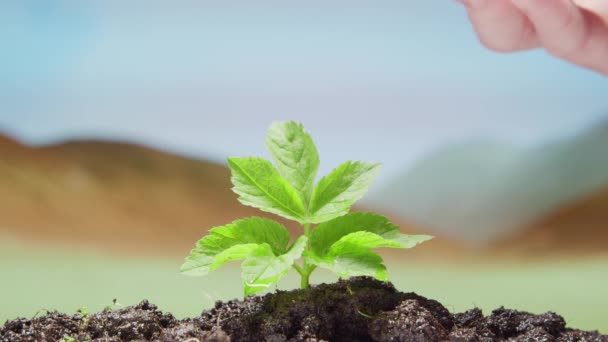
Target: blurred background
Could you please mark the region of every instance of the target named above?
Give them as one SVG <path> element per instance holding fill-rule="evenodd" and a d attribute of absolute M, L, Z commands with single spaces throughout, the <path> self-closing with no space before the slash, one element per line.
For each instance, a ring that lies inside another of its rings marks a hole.
<path fill-rule="evenodd" d="M 539 51 L 508 55 L 490 53 L 479 44 L 460 5 L 454 1 L 240 1 L 44 1 L 0 2 L 0 322 L 46 309 L 95 311 L 112 304 L 113 299 L 126 306 L 146 298 L 178 316 L 195 316 L 215 302 L 242 296 L 238 263 L 202 279 L 178 275 L 182 260 L 208 228 L 261 212 L 240 205 L 231 191 L 226 156 L 269 155 L 262 142 L 272 120 L 293 120 L 303 123 L 318 144 L 324 175 L 344 160 L 378 161 L 385 165 L 376 183 L 356 210 L 374 210 L 390 216 L 405 232 L 433 234 L 438 238 L 414 250 L 383 252 L 396 287 L 440 300 L 452 312 L 478 306 L 487 312 L 502 305 L 531 312 L 558 311 L 572 328 L 608 330 L 608 82 L 599 75 L 561 62 Z M 292 273 L 277 288 L 290 289 L 298 284 Z M 333 275 L 315 272 L 312 282 L 334 281 Z"/>

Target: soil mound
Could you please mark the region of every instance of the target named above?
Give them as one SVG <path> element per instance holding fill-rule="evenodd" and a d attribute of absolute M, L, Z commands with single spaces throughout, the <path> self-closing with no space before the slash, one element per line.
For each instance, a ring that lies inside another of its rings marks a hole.
<path fill-rule="evenodd" d="M 52 311 L 38 318 L 9 320 L 0 330 L 0 341 L 132 341 L 234 341 L 254 342 L 313 341 L 452 341 L 456 342 L 525 341 L 593 341 L 608 342 L 608 336 L 566 328 L 566 323 L 561 316 L 550 312 L 538 315 L 501 308 L 486 316 L 478 309 L 452 314 L 439 302 L 411 293 L 398 292 L 390 283 L 384 283 L 365 277 L 359 277 L 330 284 L 322 284 L 307 290 L 279 291 L 275 293 L 225 302 L 217 302 L 214 308 L 204 312 L 197 318 L 178 320 L 168 313 L 163 313 L 146 301 L 135 306 L 88 315 L 67 315 Z"/>

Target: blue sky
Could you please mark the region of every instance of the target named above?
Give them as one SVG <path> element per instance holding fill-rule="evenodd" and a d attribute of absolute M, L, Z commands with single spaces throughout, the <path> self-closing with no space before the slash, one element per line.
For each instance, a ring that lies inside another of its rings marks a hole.
<path fill-rule="evenodd" d="M 520 144 L 533 144 L 572 134 L 608 116 L 608 82 L 602 77 L 554 59 L 539 51 L 510 55 L 495 54 L 485 50 L 476 40 L 462 8 L 454 1 L 308 1 L 304 4 L 284 1 L 186 1 L 180 2 L 146 1 L 46 1 L 0 2 L 0 129 L 34 144 L 76 137 L 94 137 L 135 141 L 191 155 L 221 160 L 228 155 L 264 154 L 263 135 L 271 121 L 292 119 L 303 122 L 319 143 L 324 173 L 345 158 L 383 161 L 387 175 L 394 175 L 425 154 L 445 144 L 467 140 L 497 140 Z"/>

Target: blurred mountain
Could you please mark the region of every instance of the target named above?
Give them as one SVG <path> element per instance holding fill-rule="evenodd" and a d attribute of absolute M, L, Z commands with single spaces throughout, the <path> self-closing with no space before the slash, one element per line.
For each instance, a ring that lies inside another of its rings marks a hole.
<path fill-rule="evenodd" d="M 516 234 L 491 246 L 492 253 L 520 256 L 544 256 L 552 254 L 566 254 L 575 255 L 604 254 L 608 249 L 608 187 L 601 191 L 586 197 L 576 202 L 560 208 Z"/>
<path fill-rule="evenodd" d="M 224 166 L 212 162 L 190 159 L 132 144 L 97 141 L 73 141 L 35 148 L 23 145 L 5 136 L 0 136 L 0 235 L 8 235 L 34 242 L 68 244 L 76 247 L 94 246 L 127 251 L 185 255 L 209 228 L 228 223 L 236 219 L 255 215 L 271 217 L 283 222 L 293 233 L 301 234 L 301 228 L 278 218 L 240 204 L 231 189 L 229 170 Z M 448 242 L 440 242 L 436 245 L 447 251 Z M 418 231 L 405 223 L 403 231 Z M 427 248 L 419 253 L 435 254 Z"/>
<path fill-rule="evenodd" d="M 175 249 L 184 247 L 183 240 L 189 239 L 191 245 L 210 226 L 219 225 L 239 217 L 253 215 L 255 211 L 239 206 L 230 190 L 229 173 L 225 167 L 213 163 L 188 159 L 130 144 L 93 141 L 75 141 L 37 148 L 25 147 L 5 137 L 0 140 L 0 231 L 35 240 L 48 240 L 101 243 L 105 245 L 142 247 L 151 243 L 158 248 Z"/>
<path fill-rule="evenodd" d="M 526 149 L 506 144 L 480 143 L 452 146 L 441 150 L 425 159 L 389 183 L 373 200 L 376 205 L 409 219 L 416 224 L 431 228 L 435 232 L 461 240 L 482 244 L 505 238 L 553 213 L 574 205 L 583 199 L 602 189 L 608 188 L 608 123 L 588 130 L 579 135 L 532 148 Z M 603 210 L 608 211 L 608 202 L 604 202 Z"/>

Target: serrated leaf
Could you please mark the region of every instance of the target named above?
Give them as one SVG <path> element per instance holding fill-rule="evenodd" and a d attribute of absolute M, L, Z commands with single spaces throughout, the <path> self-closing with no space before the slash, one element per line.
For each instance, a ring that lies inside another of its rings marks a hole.
<path fill-rule="evenodd" d="M 329 252 L 332 245 L 345 236 L 352 233 L 362 231 L 373 233 L 382 236 L 386 236 L 387 239 L 393 239 L 397 237 L 396 235 L 401 235 L 398 227 L 391 222 L 384 216 L 372 213 L 364 212 L 355 212 L 341 216 L 320 224 L 311 232 L 310 239 L 311 248 L 314 253 L 322 256 Z"/>
<path fill-rule="evenodd" d="M 381 247 L 406 249 L 411 248 L 421 243 L 432 239 L 432 237 L 425 235 L 409 235 L 391 232 L 381 235 L 365 231 L 358 231 L 346 235 L 331 246 L 327 255 L 338 255 L 347 251 L 350 246 L 355 246 L 368 249 L 381 248 Z"/>
<path fill-rule="evenodd" d="M 349 161 L 341 165 L 319 181 L 313 192 L 309 208 L 310 217 L 308 222 L 315 223 L 320 223 L 348 213 L 350 207 L 364 195 L 375 178 L 381 166 L 380 164 Z"/>
<path fill-rule="evenodd" d="M 233 191 L 239 195 L 239 200 L 242 204 L 258 208 L 263 211 L 273 213 L 300 222 L 304 222 L 306 214 L 305 206 L 297 192 L 285 179 L 280 176 L 278 172 L 269 161 L 262 158 L 249 157 L 247 158 L 229 158 L 228 163 L 232 173 L 231 180 L 233 184 Z"/>
<path fill-rule="evenodd" d="M 318 153 L 315 145 L 310 135 L 306 132 L 301 124 L 292 121 L 288 122 L 274 122 L 268 131 L 266 141 L 266 145 L 272 155 L 281 176 L 291 184 L 298 193 L 304 204 L 309 203 L 318 168 L 320 163 Z"/>
<path fill-rule="evenodd" d="M 400 248 L 407 249 L 412 248 L 422 243 L 433 239 L 433 236 L 425 235 L 414 235 L 396 233 L 394 237 L 392 233 L 383 235 L 384 238 L 390 239 L 401 244 Z"/>
<path fill-rule="evenodd" d="M 245 295 L 251 295 L 264 290 L 279 281 L 280 278 L 287 274 L 294 263 L 296 259 L 300 258 L 306 246 L 307 239 L 304 235 L 298 238 L 287 253 L 280 255 L 276 255 L 267 243 L 259 245 L 247 258 L 243 263 L 243 271 L 242 276 L 244 283 L 244 287 Z"/>
<path fill-rule="evenodd" d="M 357 232 L 351 233 L 343 237 L 331 246 L 328 254 L 335 254 L 336 255 L 345 252 L 349 247 L 354 245 L 363 248 L 370 249 L 383 247 L 396 248 L 405 248 L 399 241 L 389 239 L 377 234 L 365 231 L 359 231 Z"/>
<path fill-rule="evenodd" d="M 310 235 L 310 250 L 305 253 L 305 259 L 310 263 L 330 270 L 342 276 L 369 275 L 381 280 L 386 280 L 386 269 L 380 256 L 370 250 L 381 247 L 398 248 L 410 248 L 433 237 L 423 235 L 409 235 L 401 234 L 398 227 L 393 224 L 385 217 L 377 214 L 357 212 L 342 216 L 321 224 Z"/>
<path fill-rule="evenodd" d="M 355 245 L 351 245 L 343 250 L 340 254 L 334 255 L 320 259 L 315 265 L 330 270 L 343 278 L 355 276 L 370 276 L 382 281 L 388 280 L 388 275 L 381 256 L 368 249 L 360 247 Z"/>
<path fill-rule="evenodd" d="M 210 261 L 208 268 L 208 272 L 212 271 L 218 268 L 224 264 L 231 261 L 240 260 L 244 259 L 256 249 L 259 245 L 255 243 L 250 243 L 246 244 L 241 244 L 235 245 L 229 248 L 224 250 L 213 257 Z"/>
<path fill-rule="evenodd" d="M 253 217 L 235 221 L 228 225 L 212 228 L 207 236 L 198 241 L 195 247 L 185 261 L 180 270 L 183 274 L 198 276 L 207 274 L 227 262 L 244 259 L 262 244 L 267 245 L 273 253 L 279 255 L 284 253 L 289 243 L 290 236 L 287 230 L 280 224 L 272 220 L 258 217 Z"/>

